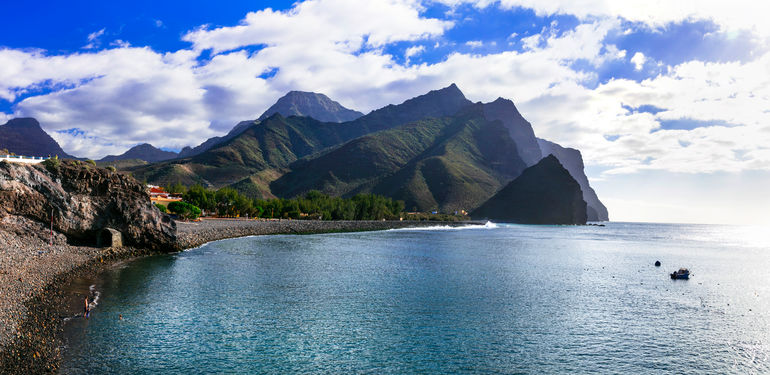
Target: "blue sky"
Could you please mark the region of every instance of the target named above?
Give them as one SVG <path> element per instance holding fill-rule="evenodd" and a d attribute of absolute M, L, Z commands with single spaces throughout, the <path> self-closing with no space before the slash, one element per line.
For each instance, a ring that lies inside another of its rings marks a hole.
<path fill-rule="evenodd" d="M 287 90 L 321 91 L 348 107 L 366 112 L 455 82 L 472 101 L 491 101 L 498 97 L 511 98 L 533 126 L 537 135 L 582 150 L 590 179 L 610 207 L 612 219 L 627 220 L 709 222 L 769 222 L 770 201 L 754 187 L 767 183 L 770 162 L 770 78 L 770 25 L 766 25 L 760 3 L 741 0 L 733 2 L 701 1 L 692 9 L 677 3 L 653 0 L 571 2 L 566 0 L 375 0 L 364 2 L 350 0 L 254 1 L 140 1 L 126 2 L 81 1 L 66 5 L 59 2 L 2 2 L 0 10 L 6 17 L 0 25 L 0 123 L 17 116 L 35 116 L 69 153 L 95 158 L 118 153 L 144 141 L 173 151 L 226 132 L 238 121 L 255 118 Z M 671 194 L 634 192 L 632 186 L 671 187 Z M 710 196 L 715 204 L 712 216 L 692 208 Z"/>

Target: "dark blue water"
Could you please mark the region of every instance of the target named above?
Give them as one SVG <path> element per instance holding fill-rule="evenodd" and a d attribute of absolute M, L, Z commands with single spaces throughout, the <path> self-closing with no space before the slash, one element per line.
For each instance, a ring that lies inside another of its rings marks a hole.
<path fill-rule="evenodd" d="M 72 319 L 67 326 L 68 345 L 63 366 L 63 373 L 599 373 L 770 373 L 770 242 L 760 228 L 610 223 L 605 227 L 504 226 L 454 230 L 410 230 L 302 236 L 265 236 L 219 241 L 180 254 L 144 258 L 116 267 L 95 284 L 101 298 L 90 320 Z M 695 274 L 689 281 L 671 281 L 667 274 L 685 265 Z M 652 266 L 659 259 L 663 267 Z"/>

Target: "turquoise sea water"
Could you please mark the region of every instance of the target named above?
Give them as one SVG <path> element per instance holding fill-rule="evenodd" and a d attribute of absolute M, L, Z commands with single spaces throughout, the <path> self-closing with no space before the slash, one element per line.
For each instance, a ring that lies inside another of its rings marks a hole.
<path fill-rule="evenodd" d="M 93 287 L 101 295 L 89 321 L 78 317 L 69 321 L 62 373 L 82 373 L 397 373 L 769 373 L 770 365 L 770 241 L 761 228 L 718 226 L 608 223 L 606 227 L 500 225 L 469 229 L 445 228 L 299 236 L 264 236 L 218 241 L 179 254 L 142 258 L 107 272 Z M 688 266 L 693 274 L 691 280 L 671 280 L 667 273 Z M 659 259 L 663 267 L 652 266 Z"/>

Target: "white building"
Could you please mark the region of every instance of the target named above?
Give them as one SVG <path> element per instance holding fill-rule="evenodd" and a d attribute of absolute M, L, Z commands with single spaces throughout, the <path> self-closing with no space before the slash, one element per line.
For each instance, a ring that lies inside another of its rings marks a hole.
<path fill-rule="evenodd" d="M 0 161 L 5 161 L 18 163 L 22 163 L 33 164 L 40 163 L 49 158 L 46 157 L 32 157 L 12 155 L 0 155 Z"/>

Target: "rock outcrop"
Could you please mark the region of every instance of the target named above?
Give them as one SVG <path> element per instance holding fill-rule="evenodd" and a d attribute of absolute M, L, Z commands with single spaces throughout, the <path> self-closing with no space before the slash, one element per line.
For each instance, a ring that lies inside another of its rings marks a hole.
<path fill-rule="evenodd" d="M 13 223 L 36 223 L 41 228 L 47 228 L 52 224 L 55 238 L 64 235 L 69 243 L 95 246 L 99 234 L 107 227 L 121 232 L 124 245 L 160 251 L 175 251 L 179 249 L 176 239 L 176 224 L 171 219 L 154 208 L 143 185 L 131 177 L 95 167 L 87 163 L 69 160 L 57 161 L 34 165 L 0 162 L 0 219 L 4 224 L 2 230 L 20 232 L 24 228 L 12 228 Z M 45 234 L 38 234 L 38 238 L 47 235 L 47 229 Z"/>
<path fill-rule="evenodd" d="M 526 224 L 586 224 L 586 206 L 580 186 L 554 155 L 549 155 L 533 166 L 528 168 L 517 178 L 503 188 L 491 198 L 470 214 L 473 219 L 483 219 Z"/>
<path fill-rule="evenodd" d="M 583 159 L 580 151 L 576 149 L 563 147 L 553 142 L 538 138 L 537 141 L 542 151 L 543 157 L 553 154 L 570 173 L 575 180 L 579 183 L 583 194 L 583 198 L 586 202 L 587 206 L 587 221 L 609 221 L 608 210 L 599 199 L 596 193 L 589 183 L 587 176 L 585 176 Z"/>
<path fill-rule="evenodd" d="M 42 129 L 38 121 L 33 118 L 15 118 L 0 126 L 0 149 L 5 149 L 18 155 L 46 157 L 50 156 L 71 157 L 62 150 L 59 144 Z"/>

